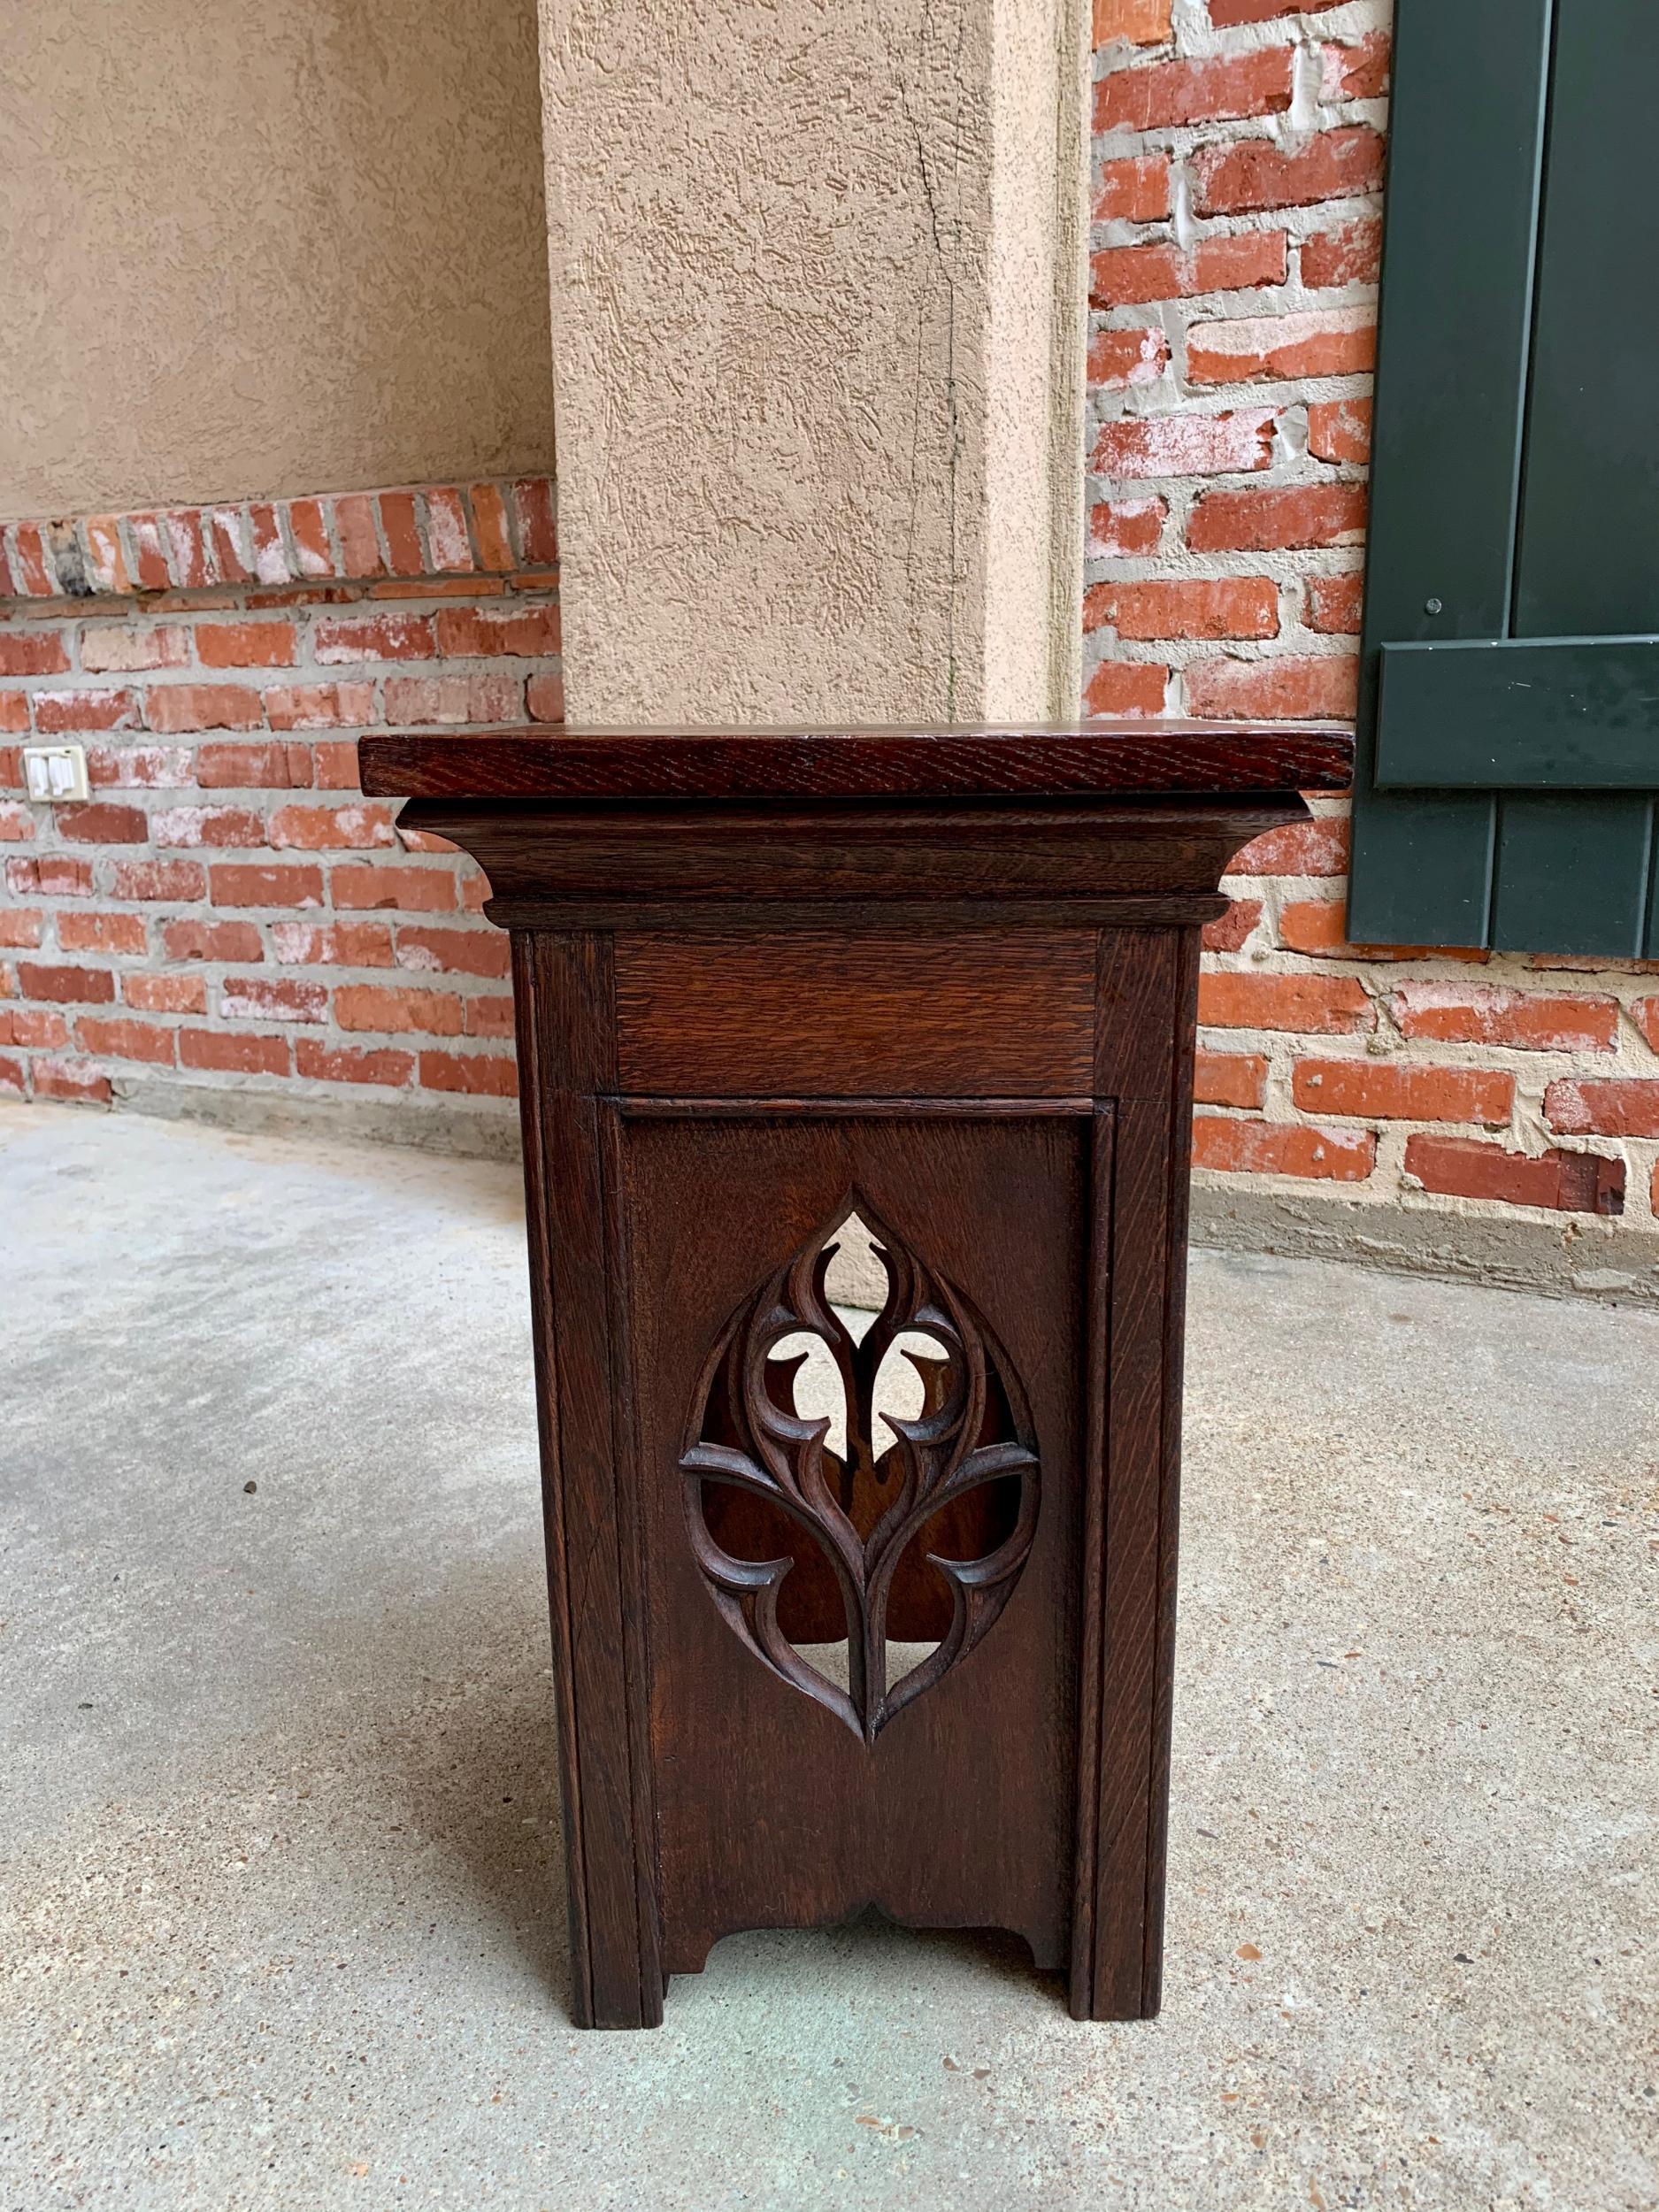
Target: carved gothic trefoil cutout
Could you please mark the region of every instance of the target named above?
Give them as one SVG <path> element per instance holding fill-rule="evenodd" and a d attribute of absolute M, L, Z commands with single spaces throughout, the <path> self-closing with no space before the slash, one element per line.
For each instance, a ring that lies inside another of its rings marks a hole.
<path fill-rule="evenodd" d="M 1004 1354 L 968 1299 L 911 1253 L 856 1195 L 732 1317 L 703 1367 L 680 1460 L 693 1548 L 715 1602 L 734 1632 L 778 1674 L 839 1717 L 869 1745 L 900 1709 L 933 1686 L 989 1630 L 1006 1603 L 1033 1545 L 1039 1501 L 1039 1463 L 1026 1397 Z M 838 1255 L 868 1239 L 866 1256 L 886 1279 L 886 1297 L 873 1319 L 833 1302 L 827 1279 Z M 845 1689 L 810 1661 L 802 1647 L 847 1640 Z M 932 1647 L 910 1671 L 890 1681 L 889 1649 L 902 1643 Z M 822 1413 L 826 1383 L 836 1411 Z"/>

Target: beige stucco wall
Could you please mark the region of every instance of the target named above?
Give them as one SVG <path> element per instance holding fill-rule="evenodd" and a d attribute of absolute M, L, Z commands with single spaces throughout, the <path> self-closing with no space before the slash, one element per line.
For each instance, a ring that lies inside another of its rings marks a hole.
<path fill-rule="evenodd" d="M 1074 711 L 1080 549 L 1084 8 L 1064 0 L 541 0 L 543 93 L 557 373 L 566 680 L 572 716 L 588 721 L 976 718 Z"/>
<path fill-rule="evenodd" d="M 551 463 L 552 424 L 534 0 L 0 0 L 0 517 L 497 474 Z"/>

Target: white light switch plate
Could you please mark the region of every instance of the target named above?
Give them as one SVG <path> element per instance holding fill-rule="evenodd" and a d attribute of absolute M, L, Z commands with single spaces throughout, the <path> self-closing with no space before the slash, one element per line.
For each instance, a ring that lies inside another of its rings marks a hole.
<path fill-rule="evenodd" d="M 85 749 L 80 744 L 51 746 L 27 746 L 21 749 L 29 799 L 41 803 L 88 799 L 88 790 Z"/>

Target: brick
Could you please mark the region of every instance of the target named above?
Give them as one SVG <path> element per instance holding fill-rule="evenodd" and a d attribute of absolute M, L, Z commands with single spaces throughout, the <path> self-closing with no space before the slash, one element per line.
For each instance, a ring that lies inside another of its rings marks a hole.
<path fill-rule="evenodd" d="M 1233 1054 L 1201 1049 L 1196 1056 L 1194 1097 L 1198 1104 L 1247 1109 L 1259 1108 L 1263 1101 L 1268 1063 L 1263 1055 Z"/>
<path fill-rule="evenodd" d="M 1308 578 L 1306 588 L 1306 621 L 1309 627 L 1324 634 L 1359 635 L 1362 625 L 1364 579 L 1362 572 L 1356 571 L 1331 575 L 1315 575 Z"/>
<path fill-rule="evenodd" d="M 1326 12 L 1343 4 L 1343 0 L 1210 0 L 1210 21 L 1217 28 L 1279 19 L 1300 13 L 1315 14 Z"/>
<path fill-rule="evenodd" d="M 0 627 L 0 676 L 20 677 L 60 673 L 68 670 L 71 662 L 60 631 L 42 626 L 10 631 Z"/>
<path fill-rule="evenodd" d="M 150 841 L 158 847 L 256 847 L 267 843 L 265 822 L 257 810 L 219 804 L 206 807 L 181 806 L 163 810 L 150 816 Z"/>
<path fill-rule="evenodd" d="M 14 734 L 26 733 L 29 728 L 29 701 L 27 693 L 20 691 L 0 691 L 0 732 Z"/>
<path fill-rule="evenodd" d="M 72 1102 L 108 1104 L 114 1096 L 110 1079 L 85 1062 L 53 1058 L 36 1060 L 32 1070 L 35 1096 Z"/>
<path fill-rule="evenodd" d="M 482 483 L 471 487 L 470 499 L 480 564 L 484 570 L 500 574 L 511 572 L 515 565 L 506 503 L 497 485 Z"/>
<path fill-rule="evenodd" d="M 16 971 L 20 995 L 25 998 L 62 1003 L 106 1003 L 115 998 L 115 979 L 111 970 L 67 965 L 19 962 Z"/>
<path fill-rule="evenodd" d="M 528 657 L 555 655 L 560 651 L 560 610 L 555 602 L 527 608 L 501 611 L 466 607 L 441 610 L 434 618 L 438 648 L 442 656 L 455 657 L 499 656 Z"/>
<path fill-rule="evenodd" d="M 1452 982 L 1415 981 L 1398 984 L 1389 1000 L 1389 1013 L 1407 1038 L 1503 1046 L 1524 1050 L 1573 1051 L 1612 1048 L 1617 1038 L 1618 1003 L 1611 997 L 1536 995 L 1497 986 L 1471 986 Z"/>
<path fill-rule="evenodd" d="M 318 788 L 357 788 L 361 780 L 357 749 L 355 741 L 319 742 L 310 748 L 312 781 Z"/>
<path fill-rule="evenodd" d="M 1588 1079 L 1571 1077 L 1549 1083 L 1544 1096 L 1544 1115 L 1548 1126 L 1561 1134 L 1593 1134 L 1643 1139 L 1659 1138 L 1659 1079 L 1634 1078 Z"/>
<path fill-rule="evenodd" d="M 1105 161 L 1102 165 L 1092 211 L 1094 221 L 1119 220 L 1143 223 L 1167 219 L 1171 208 L 1171 165 L 1167 155 L 1158 154 Z"/>
<path fill-rule="evenodd" d="M 392 1048 L 332 1047 L 317 1039 L 303 1036 L 296 1040 L 296 1069 L 300 1077 L 327 1081 L 343 1081 L 398 1088 L 408 1085 L 417 1064 L 413 1053 Z"/>
<path fill-rule="evenodd" d="M 27 1087 L 24 1068 L 20 1062 L 9 1058 L 0 1058 L 0 1093 L 22 1098 L 27 1096 Z"/>
<path fill-rule="evenodd" d="M 1376 1156 L 1376 1138 L 1369 1132 L 1330 1129 L 1212 1116 L 1198 1116 L 1194 1124 L 1194 1163 L 1196 1167 L 1220 1172 L 1282 1175 L 1346 1182 L 1363 1181 L 1371 1174 Z"/>
<path fill-rule="evenodd" d="M 149 746 L 134 748 L 90 747 L 87 752 L 87 769 L 89 786 L 94 788 L 177 788 L 193 782 L 193 755 L 185 748 Z"/>
<path fill-rule="evenodd" d="M 49 1008 L 37 1006 L 0 1007 L 0 1041 L 18 1048 L 35 1049 L 57 1049 L 67 1045 L 70 1040 L 69 1026 L 65 1016 Z"/>
<path fill-rule="evenodd" d="M 1404 1174 L 1428 1190 L 1440 1194 L 1565 1211 L 1616 1215 L 1624 1210 L 1624 1164 L 1593 1155 L 1549 1150 L 1536 1156 L 1516 1153 L 1479 1140 L 1417 1133 L 1408 1138 L 1404 1160 Z"/>
<path fill-rule="evenodd" d="M 75 1024 L 76 1041 L 85 1049 L 100 1056 L 111 1056 L 157 1064 L 174 1064 L 174 1033 L 171 1029 L 133 1019 L 83 1018 Z"/>
<path fill-rule="evenodd" d="M 22 803 L 0 802 L 0 843 L 17 843 L 32 841 L 35 835 L 35 821 L 29 807 Z"/>
<path fill-rule="evenodd" d="M 380 803 L 361 802 L 356 804 L 334 807 L 288 805 L 275 810 L 269 818 L 267 841 L 273 849 L 296 848 L 313 850 L 389 847 L 395 843 L 393 807 Z"/>
<path fill-rule="evenodd" d="M 211 510 L 207 518 L 213 560 L 220 579 L 229 584 L 252 580 L 253 571 L 250 561 L 245 518 L 238 508 L 223 507 Z"/>
<path fill-rule="evenodd" d="M 450 486 L 429 489 L 426 495 L 427 534 L 434 568 L 445 572 L 472 572 L 474 566 L 468 530 L 465 505 L 458 489 Z"/>
<path fill-rule="evenodd" d="M 44 931 L 45 916 L 42 910 L 14 907 L 0 907 L 0 946 L 11 949 L 36 948 L 41 944 Z"/>
<path fill-rule="evenodd" d="M 283 979 L 227 976 L 219 987 L 219 1011 L 223 1018 L 233 1019 L 258 1019 L 316 1024 L 326 1019 L 328 993 L 325 986 Z"/>
<path fill-rule="evenodd" d="M 1299 1060 L 1293 1072 L 1293 1101 L 1299 1109 L 1317 1113 L 1363 1118 L 1505 1125 L 1510 1120 L 1515 1101 L 1515 1078 L 1508 1072 L 1367 1059 Z"/>
<path fill-rule="evenodd" d="M 129 688 L 79 688 L 55 692 L 37 692 L 34 698 L 35 727 L 43 735 L 140 728 L 142 722 L 138 694 Z"/>
<path fill-rule="evenodd" d="M 1240 951 L 1259 924 L 1263 911 L 1263 902 L 1257 899 L 1233 899 L 1225 914 L 1204 926 L 1202 934 L 1204 949 L 1215 952 L 1236 952 Z"/>
<path fill-rule="evenodd" d="M 25 788 L 21 748 L 17 746 L 0 746 L 0 784 L 19 792 Z"/>
<path fill-rule="evenodd" d="M 512 722 L 521 719 L 526 710 L 525 678 L 503 675 L 450 675 L 433 678 L 388 678 L 385 687 L 385 710 L 388 723 L 428 726 Z"/>
<path fill-rule="evenodd" d="M 296 658 L 296 637 L 292 623 L 277 621 L 237 621 L 196 625 L 194 633 L 196 653 L 204 667 L 220 669 L 288 665 Z"/>
<path fill-rule="evenodd" d="M 1301 249 L 1300 271 L 1303 285 L 1310 289 L 1333 288 L 1351 283 L 1376 284 L 1380 275 L 1383 227 L 1379 218 L 1364 216 L 1306 238 Z"/>
<path fill-rule="evenodd" d="M 313 497 L 290 501 L 288 509 L 288 523 L 301 575 L 311 577 L 326 577 L 334 573 L 334 561 L 328 537 L 326 514 L 321 503 Z"/>
<path fill-rule="evenodd" d="M 135 1010 L 155 1013 L 204 1013 L 206 1009 L 206 986 L 199 974 L 157 972 L 132 972 L 121 977 L 122 996 Z"/>
<path fill-rule="evenodd" d="M 1328 102 L 1380 98 L 1388 89 L 1391 42 L 1386 32 L 1371 32 L 1353 43 L 1327 43 L 1321 48 L 1322 73 L 1321 97 Z"/>
<path fill-rule="evenodd" d="M 520 557 L 530 567 L 556 565 L 558 556 L 554 487 L 546 476 L 517 480 L 512 488 L 512 503 L 518 526 Z"/>
<path fill-rule="evenodd" d="M 1096 50 L 1118 40 L 1146 46 L 1167 42 L 1171 38 L 1171 0 L 1092 0 L 1092 45 Z"/>
<path fill-rule="evenodd" d="M 1217 660 L 1190 665 L 1185 673 L 1188 710 L 1197 718 L 1351 718 L 1356 711 L 1358 661 L 1354 655 L 1313 657 L 1286 656 L 1259 661 Z"/>
<path fill-rule="evenodd" d="M 531 720 L 544 724 L 561 724 L 565 718 L 565 687 L 562 673 L 544 673 L 530 677 L 526 686 L 526 712 Z"/>
<path fill-rule="evenodd" d="M 1085 629 L 1110 625 L 1121 639 L 1141 641 L 1170 639 L 1266 639 L 1279 634 L 1279 586 L 1266 577 L 1109 582 L 1090 587 L 1084 600 Z"/>
<path fill-rule="evenodd" d="M 184 1067 L 216 1072 L 286 1075 L 291 1071 L 291 1045 L 287 1036 L 223 1032 L 186 1027 L 178 1032 L 179 1060 Z"/>
<path fill-rule="evenodd" d="M 1634 1002 L 1630 1008 L 1632 1018 L 1650 1048 L 1659 1054 L 1659 997 L 1650 997 Z"/>
<path fill-rule="evenodd" d="M 166 959 L 250 964 L 262 960 L 263 949 L 257 928 L 250 922 L 192 918 L 183 918 L 165 923 L 162 932 L 163 949 Z"/>
<path fill-rule="evenodd" d="M 133 588 L 119 534 L 118 518 L 111 516 L 88 517 L 81 527 L 87 551 L 86 574 L 95 591 L 112 595 L 127 594 Z"/>
<path fill-rule="evenodd" d="M 467 998 L 465 1003 L 465 1033 L 470 1038 L 511 1037 L 514 1031 L 513 999 L 510 995 L 480 995 Z"/>
<path fill-rule="evenodd" d="M 1288 273 L 1288 245 L 1285 232 L 1259 231 L 1202 239 L 1187 253 L 1170 243 L 1102 248 L 1089 257 L 1089 300 L 1096 309 L 1110 309 L 1202 296 L 1217 292 L 1258 289 L 1285 283 Z"/>
<path fill-rule="evenodd" d="M 212 902 L 217 906 L 234 908 L 275 907 L 297 908 L 322 905 L 324 892 L 322 872 L 318 866 L 294 864 L 222 864 L 212 866 L 211 884 Z"/>
<path fill-rule="evenodd" d="M 1142 557 L 1156 553 L 1169 511 L 1167 502 L 1158 496 L 1114 502 L 1102 500 L 1089 509 L 1089 548 L 1093 554 L 1118 557 Z"/>
<path fill-rule="evenodd" d="M 381 575 L 385 568 L 375 526 L 373 500 L 366 494 L 339 495 L 334 499 L 334 523 L 340 547 L 342 572 L 349 578 L 364 578 Z"/>
<path fill-rule="evenodd" d="M 1114 72 L 1097 81 L 1094 88 L 1093 127 L 1097 132 L 1125 129 L 1140 131 L 1281 112 L 1290 108 L 1293 93 L 1293 50 L 1286 45 L 1268 47 L 1237 56 L 1193 61 L 1178 61 Z"/>
<path fill-rule="evenodd" d="M 180 588 L 195 591 L 215 581 L 199 510 L 185 509 L 168 511 L 162 518 L 169 549 L 173 572 Z"/>
<path fill-rule="evenodd" d="M 136 844 L 148 841 L 150 832 L 149 818 L 137 808 L 110 803 L 92 803 L 61 805 L 54 809 L 57 828 L 61 836 L 72 842 Z"/>
<path fill-rule="evenodd" d="M 396 932 L 396 962 L 401 968 L 434 972 L 457 972 L 500 980 L 511 972 L 511 949 L 505 934 L 495 928 L 466 930 L 402 924 Z"/>
<path fill-rule="evenodd" d="M 1187 371 L 1193 382 L 1211 384 L 1260 380 L 1304 379 L 1367 373 L 1374 366 L 1376 346 L 1375 313 L 1369 308 L 1343 308 L 1259 319 L 1237 319 L 1199 325 L 1187 334 Z"/>
<path fill-rule="evenodd" d="M 82 668 L 91 673 L 123 673 L 186 665 L 190 658 L 190 634 L 183 625 L 167 624 L 138 626 L 124 624 L 88 624 L 81 631 L 81 657 Z"/>
<path fill-rule="evenodd" d="M 1480 949 L 1353 944 L 1346 941 L 1344 909 L 1337 901 L 1319 900 L 1289 902 L 1281 909 L 1279 924 L 1279 941 L 1287 949 L 1306 954 L 1366 961 L 1396 961 L 1433 958 L 1470 963 L 1485 963 L 1491 956 Z"/>
<path fill-rule="evenodd" d="M 1292 151 L 1285 151 L 1271 138 L 1256 138 L 1201 150 L 1192 160 L 1195 211 L 1207 216 L 1274 211 L 1375 193 L 1382 188 L 1386 147 L 1379 132 L 1365 125 L 1321 133 Z"/>
<path fill-rule="evenodd" d="M 344 681 L 332 684 L 267 687 L 263 696 L 271 728 L 280 731 L 330 727 L 361 727 L 375 722 L 375 691 L 373 682 Z"/>
<path fill-rule="evenodd" d="M 314 657 L 321 664 L 365 661 L 404 661 L 435 657 L 437 648 L 431 618 L 411 614 L 379 614 L 373 615 L 319 618 L 313 634 Z"/>
<path fill-rule="evenodd" d="M 265 585 L 281 585 L 295 579 L 275 505 L 266 503 L 252 503 L 248 511 L 252 542 L 254 575 Z"/>
<path fill-rule="evenodd" d="M 449 869 L 340 864 L 331 871 L 331 889 L 335 908 L 349 910 L 388 909 L 415 912 L 453 911 L 457 902 L 455 877 Z"/>
<path fill-rule="evenodd" d="M 48 559 L 45 542 L 38 525 L 20 521 L 7 527 L 4 535 L 10 550 L 12 572 L 20 595 L 27 596 L 56 596 L 58 587 Z"/>
<path fill-rule="evenodd" d="M 207 892 L 206 872 L 196 862 L 169 860 L 119 863 L 114 867 L 111 895 L 119 899 L 136 901 L 191 902 L 202 899 Z"/>
<path fill-rule="evenodd" d="M 354 967 L 391 967 L 394 960 L 392 933 L 388 926 L 378 923 L 342 921 L 333 926 L 285 922 L 273 923 L 271 932 L 273 957 L 280 964 L 299 966 L 338 965 Z"/>
<path fill-rule="evenodd" d="M 127 518 L 128 537 L 134 551 L 136 580 L 141 590 L 154 592 L 169 590 L 173 581 L 158 517 L 152 513 L 134 514 Z"/>
<path fill-rule="evenodd" d="M 517 1064 L 512 1058 L 484 1054 L 463 1056 L 436 1051 L 422 1051 L 419 1059 L 419 1080 L 423 1087 L 450 1092 L 510 1098 L 518 1095 Z"/>
<path fill-rule="evenodd" d="M 1198 1018 L 1201 1025 L 1215 1027 L 1261 1029 L 1310 1034 L 1352 1033 L 1375 1029 L 1376 1010 L 1362 983 L 1351 977 L 1252 971 L 1240 972 L 1206 972 L 1201 977 Z"/>
<path fill-rule="evenodd" d="M 1364 485 L 1344 482 L 1327 483 L 1279 488 L 1242 488 L 1207 492 L 1196 502 L 1188 523 L 1187 544 L 1197 552 L 1306 549 L 1360 541 L 1364 533 L 1368 496 Z"/>
<path fill-rule="evenodd" d="M 1170 672 L 1163 664 L 1109 660 L 1102 662 L 1088 677 L 1084 692 L 1084 710 L 1087 716 L 1098 718 L 1153 716 L 1164 713 Z"/>
<path fill-rule="evenodd" d="M 1325 816 L 1270 832 L 1252 841 L 1228 863 L 1227 874 L 1233 876 L 1342 876 L 1347 872 L 1349 848 L 1349 825 L 1345 818 Z"/>
<path fill-rule="evenodd" d="M 1097 331 L 1088 342 L 1087 376 L 1089 384 L 1097 389 L 1119 390 L 1156 382 L 1168 366 L 1171 357 L 1168 341 L 1162 330 L 1156 327 Z"/>
<path fill-rule="evenodd" d="M 202 788 L 290 788 L 295 782 L 293 755 L 304 751 L 277 741 L 243 744 L 209 742 L 199 747 L 195 754 L 196 780 Z"/>
<path fill-rule="evenodd" d="M 381 529 L 388 557 L 388 565 L 392 575 L 403 577 L 420 576 L 427 572 L 414 494 L 404 492 L 389 492 L 380 495 L 378 504 Z"/>
<path fill-rule="evenodd" d="M 98 951 L 120 956 L 142 956 L 148 949 L 147 924 L 144 916 L 98 911 L 65 911 L 58 918 L 58 941 L 64 951 Z"/>
<path fill-rule="evenodd" d="M 339 1026 L 346 1031 L 409 1032 L 439 1035 L 459 1035 L 463 1027 L 462 1000 L 454 994 L 378 985 L 341 985 L 334 992 L 334 1016 Z"/>
<path fill-rule="evenodd" d="M 1165 478 L 1262 470 L 1270 465 L 1279 410 L 1258 408 L 1215 413 L 1187 414 L 1148 419 L 1126 418 L 1102 425 L 1088 465 L 1093 472 L 1117 478 Z"/>
<path fill-rule="evenodd" d="M 242 686 L 221 684 L 173 684 L 150 686 L 146 698 L 150 727 L 160 733 L 177 733 L 219 728 L 246 730 L 262 727 L 264 717 L 259 692 Z"/>

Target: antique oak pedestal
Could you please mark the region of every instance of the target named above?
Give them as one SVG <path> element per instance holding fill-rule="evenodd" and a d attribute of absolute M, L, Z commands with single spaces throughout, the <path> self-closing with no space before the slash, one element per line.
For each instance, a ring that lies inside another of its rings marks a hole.
<path fill-rule="evenodd" d="M 1198 941 L 1227 859 L 1251 837 L 1306 813 L 1297 791 L 1345 787 L 1350 744 L 1340 733 L 1135 725 L 1068 730 L 382 737 L 363 743 L 365 790 L 411 798 L 403 824 L 454 840 L 483 864 L 512 943 L 576 2011 L 583 2024 L 655 2024 L 670 1975 L 695 1971 L 728 1932 L 830 1924 L 872 1904 L 902 1924 L 1017 1930 L 1041 1968 L 1068 1967 L 1075 2016 L 1122 2020 L 1157 2008 L 1171 1677 L 1185 1216 Z"/>

